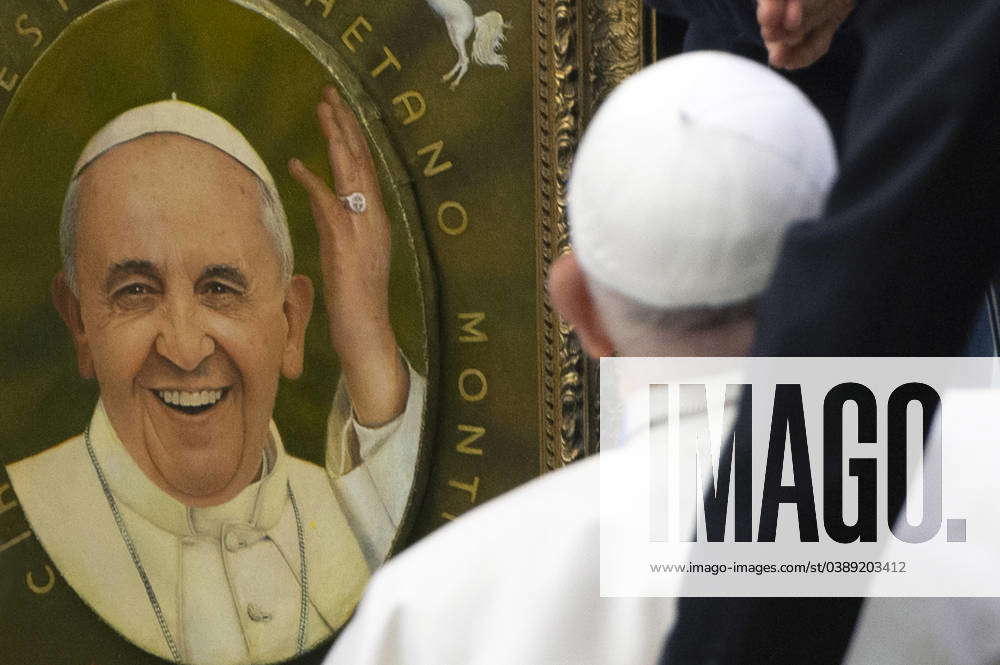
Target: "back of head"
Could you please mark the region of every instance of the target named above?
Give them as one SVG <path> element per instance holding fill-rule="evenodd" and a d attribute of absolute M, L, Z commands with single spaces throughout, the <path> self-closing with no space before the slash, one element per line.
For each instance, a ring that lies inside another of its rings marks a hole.
<path fill-rule="evenodd" d="M 636 303 L 657 310 L 720 308 L 754 299 L 765 288 L 772 272 L 784 230 L 793 222 L 818 216 L 837 172 L 834 143 L 824 119 L 800 91 L 775 72 L 752 61 L 718 52 L 697 52 L 670 58 L 644 69 L 621 84 L 602 105 L 581 141 L 572 170 L 568 196 L 571 240 L 575 254 L 589 280 Z"/>

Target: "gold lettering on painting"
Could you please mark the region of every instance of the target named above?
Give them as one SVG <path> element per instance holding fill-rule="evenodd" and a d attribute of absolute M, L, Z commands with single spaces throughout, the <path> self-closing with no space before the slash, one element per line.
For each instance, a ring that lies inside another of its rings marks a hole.
<path fill-rule="evenodd" d="M 14 72 L 8 80 L 7 75 L 8 68 L 4 67 L 0 69 L 0 88 L 2 88 L 9 92 L 13 91 L 14 87 L 16 86 L 20 76 Z"/>
<path fill-rule="evenodd" d="M 486 314 L 481 312 L 458 313 L 458 319 L 463 322 L 460 327 L 463 332 L 459 334 L 458 341 L 461 343 L 477 343 L 489 341 L 487 335 L 482 331 L 477 329 L 476 326 L 484 321 Z"/>
<path fill-rule="evenodd" d="M 459 424 L 458 430 L 469 435 L 456 445 L 456 450 L 460 453 L 470 455 L 476 455 L 481 456 L 485 453 L 481 447 L 474 447 L 470 445 L 486 434 L 486 430 L 484 427 Z"/>
<path fill-rule="evenodd" d="M 397 72 L 401 70 L 401 64 L 389 48 L 388 46 L 383 46 L 383 50 L 386 56 L 385 60 L 372 70 L 371 74 L 373 78 L 376 78 L 391 64 Z"/>
<path fill-rule="evenodd" d="M 460 394 L 465 401 L 472 402 L 480 401 L 487 395 L 488 389 L 486 378 L 484 374 L 480 370 L 472 368 L 466 368 L 460 375 L 458 384 Z M 471 377 L 474 381 L 473 385 L 478 382 L 478 389 L 473 392 L 468 389 L 467 383 Z"/>
<path fill-rule="evenodd" d="M 25 540 L 33 534 L 30 530 L 26 530 L 17 536 L 0 545 L 0 552 L 5 551 Z"/>
<path fill-rule="evenodd" d="M 458 431 L 469 435 L 459 442 L 455 449 L 464 455 L 483 455 L 483 448 L 476 448 L 471 445 L 483 437 L 486 433 L 486 428 L 473 425 L 458 425 Z"/>
<path fill-rule="evenodd" d="M 368 33 L 372 32 L 372 25 L 362 16 L 358 16 L 347 29 L 342 34 L 341 39 L 344 44 L 352 53 L 356 51 L 356 46 L 351 40 L 352 36 L 356 40 L 356 44 L 360 44 L 364 42 L 364 38 L 358 28 L 364 28 Z"/>
<path fill-rule="evenodd" d="M 419 157 L 431 152 L 430 158 L 424 168 L 423 172 L 425 176 L 430 177 L 447 170 L 452 167 L 452 162 L 448 161 L 438 164 L 437 161 L 444 147 L 444 140 L 440 140 L 423 147 L 416 152 Z"/>
<path fill-rule="evenodd" d="M 392 103 L 395 107 L 401 104 L 404 108 L 406 114 L 402 121 L 403 126 L 408 125 L 422 117 L 426 111 L 426 103 L 423 96 L 418 91 L 410 90 L 402 93 L 393 98 Z"/>
<path fill-rule="evenodd" d="M 45 594 L 52 590 L 55 584 L 55 576 L 54 572 L 50 566 L 46 564 L 44 567 L 48 578 L 45 584 L 39 585 L 34 582 L 32 571 L 29 570 L 26 574 L 26 583 L 28 588 L 33 592 L 40 595 Z"/>
<path fill-rule="evenodd" d="M 480 479 L 479 476 L 475 476 L 471 483 L 465 483 L 452 479 L 448 481 L 448 485 L 451 487 L 468 493 L 470 497 L 470 503 L 475 503 L 478 491 Z"/>
<path fill-rule="evenodd" d="M 0 485 L 0 515 L 19 505 L 15 497 L 11 484 L 9 482 Z M 8 491 L 11 495 L 11 501 L 6 501 L 3 497 Z"/>
<path fill-rule="evenodd" d="M 322 14 L 322 18 L 327 18 L 334 5 L 337 0 L 319 0 L 319 4 L 324 7 Z M 311 6 L 314 0 L 305 0 L 305 6 Z"/>
<path fill-rule="evenodd" d="M 34 42 L 32 48 L 37 48 L 43 40 L 43 33 L 38 27 L 32 26 L 25 27 L 24 23 L 29 19 L 28 14 L 24 13 L 18 16 L 15 21 L 15 28 L 18 34 L 22 36 L 30 36 L 34 38 Z"/>
<path fill-rule="evenodd" d="M 453 201 L 446 201 L 439 205 L 437 213 L 437 217 L 439 228 L 446 233 L 450 235 L 460 235 L 467 229 L 468 223 L 468 214 L 465 208 L 460 203 Z M 459 216 L 457 223 L 450 223 L 445 220 L 445 213 L 449 210 L 456 210 Z"/>

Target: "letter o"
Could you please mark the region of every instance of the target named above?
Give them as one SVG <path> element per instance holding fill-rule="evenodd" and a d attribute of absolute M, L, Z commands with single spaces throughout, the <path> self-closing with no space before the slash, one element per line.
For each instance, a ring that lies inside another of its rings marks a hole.
<path fill-rule="evenodd" d="M 468 225 L 468 214 L 466 210 L 460 203 L 448 200 L 440 204 L 437 213 L 437 217 L 439 228 L 447 234 L 455 236 L 464 233 Z M 446 223 L 445 216 L 445 212 L 450 209 L 458 210 L 459 216 L 458 224 L 452 224 Z"/>
<path fill-rule="evenodd" d="M 486 396 L 488 389 L 487 381 L 485 376 L 479 369 L 466 368 L 460 375 L 458 385 L 460 394 L 465 401 L 472 402 L 480 401 Z M 471 377 L 475 377 L 479 383 L 479 389 L 474 393 L 467 390 L 466 381 Z"/>
<path fill-rule="evenodd" d="M 55 577 L 53 569 L 47 564 L 44 567 L 49 579 L 45 584 L 41 585 L 36 584 L 33 578 L 32 571 L 27 571 L 26 576 L 26 585 L 33 593 L 41 595 L 50 592 L 55 584 Z"/>

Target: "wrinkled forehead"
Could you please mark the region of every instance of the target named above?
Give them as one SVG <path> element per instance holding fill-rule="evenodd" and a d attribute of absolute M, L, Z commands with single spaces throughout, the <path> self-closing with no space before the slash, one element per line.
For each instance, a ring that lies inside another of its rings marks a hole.
<path fill-rule="evenodd" d="M 217 199 L 231 205 L 235 199 L 245 199 L 259 206 L 261 198 L 260 191 L 262 184 L 254 173 L 227 153 L 212 145 L 185 135 L 166 132 L 158 132 L 144 135 L 116 145 L 98 155 L 79 172 L 78 197 L 92 200 L 96 198 L 127 199 L 132 196 L 145 196 L 152 202 L 165 198 L 181 201 L 205 203 Z"/>
<path fill-rule="evenodd" d="M 103 264 L 128 259 L 140 259 L 158 263 L 172 257 L 188 262 L 258 264 L 261 269 L 275 260 L 273 243 L 264 225 L 261 184 L 254 174 L 227 154 L 201 141 L 177 134 L 159 133 L 143 136 L 116 146 L 93 160 L 80 174 L 76 203 L 77 256 L 85 262 L 89 259 Z"/>

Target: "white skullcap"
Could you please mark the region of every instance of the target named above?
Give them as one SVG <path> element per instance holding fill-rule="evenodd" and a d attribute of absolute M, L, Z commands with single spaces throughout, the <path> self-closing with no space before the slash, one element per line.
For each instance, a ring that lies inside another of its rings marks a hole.
<path fill-rule="evenodd" d="M 752 61 L 719 52 L 697 52 L 670 58 L 648 67 L 623 82 L 601 106 L 582 139 L 572 167 L 568 196 L 571 244 L 588 278 L 643 304 L 664 309 L 733 304 L 757 296 L 769 282 L 783 232 L 794 221 L 818 216 L 836 173 L 836 154 L 831 134 L 822 116 L 800 91 L 775 72 Z"/>
<path fill-rule="evenodd" d="M 145 135 L 156 133 L 174 133 L 190 137 L 213 146 L 237 160 L 257 176 L 274 192 L 276 186 L 265 164 L 243 134 L 222 117 L 200 106 L 173 99 L 140 106 L 124 112 L 109 122 L 90 139 L 74 167 L 72 177 L 76 178 L 85 167 L 101 155 L 114 147 Z"/>

